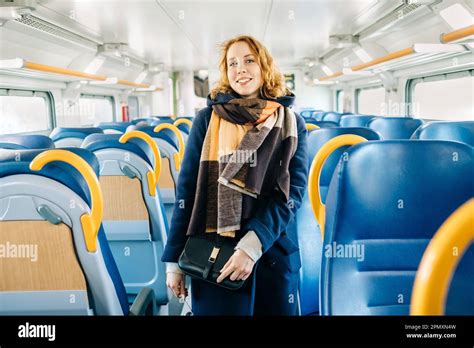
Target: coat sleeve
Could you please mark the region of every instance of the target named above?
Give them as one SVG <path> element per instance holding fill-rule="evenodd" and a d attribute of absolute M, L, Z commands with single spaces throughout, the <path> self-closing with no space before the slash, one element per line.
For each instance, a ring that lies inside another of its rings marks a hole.
<path fill-rule="evenodd" d="M 295 154 L 290 162 L 289 173 L 290 171 L 290 196 L 288 202 L 285 202 L 281 194 L 275 194 L 261 205 L 254 216 L 242 227 L 246 230 L 254 230 L 262 245 L 262 251 L 265 253 L 286 229 L 289 223 L 296 214 L 297 209 L 301 206 L 302 201 L 307 184 L 308 177 L 307 140 L 307 133 L 304 120 L 299 116 L 297 116 L 298 138 L 298 146 Z"/>
<path fill-rule="evenodd" d="M 186 235 L 194 203 L 198 173 L 202 147 L 207 129 L 207 124 L 211 111 L 209 107 L 200 111 L 195 118 L 186 144 L 186 148 L 181 168 L 178 179 L 176 198 L 167 241 L 161 261 L 166 262 L 177 262 L 186 242 Z"/>

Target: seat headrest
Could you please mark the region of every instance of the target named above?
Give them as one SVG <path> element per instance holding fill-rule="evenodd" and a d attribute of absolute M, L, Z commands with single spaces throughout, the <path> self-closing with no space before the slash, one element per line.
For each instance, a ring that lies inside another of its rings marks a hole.
<path fill-rule="evenodd" d="M 45 150 L 0 150 L 0 177 L 4 177 L 12 175 L 23 174 L 30 174 L 43 176 L 59 182 L 65 185 L 78 194 L 87 204 L 91 204 L 90 194 L 88 186 L 83 177 L 75 168 L 68 164 L 63 162 L 54 162 L 46 164 L 40 171 L 32 171 L 29 167 L 30 163 L 36 156 Z M 81 157 L 92 167 L 97 176 L 99 176 L 99 163 L 95 155 L 87 150 L 75 148 L 64 148 L 61 150 L 66 150 L 72 152 Z"/>
<path fill-rule="evenodd" d="M 179 151 L 179 143 L 177 138 L 174 132 L 169 129 L 164 129 L 162 130 L 158 133 L 154 132 L 154 130 L 155 126 L 135 125 L 127 128 L 127 131 L 134 130 L 138 130 L 144 132 L 154 138 L 162 139 L 171 145 L 177 150 L 175 151 Z"/>
<path fill-rule="evenodd" d="M 423 125 L 416 130 L 412 137 L 413 139 L 432 140 L 443 140 L 458 141 L 474 146 L 474 121 L 458 121 L 456 122 L 433 122 Z"/>
<path fill-rule="evenodd" d="M 394 140 L 386 141 L 363 142 L 347 149 L 348 160 L 339 162 L 332 179 L 327 197 L 327 211 L 326 234 L 337 233 L 338 240 L 370 239 L 383 237 L 388 239 L 407 238 L 430 238 L 447 217 L 458 207 L 474 195 L 472 180 L 474 176 L 473 155 L 472 148 L 465 144 L 446 141 L 431 141 Z"/>
<path fill-rule="evenodd" d="M 308 124 L 313 124 L 321 128 L 327 128 L 338 127 L 340 126 L 336 123 L 331 121 L 318 121 L 314 119 L 307 119 L 304 121 Z"/>
<path fill-rule="evenodd" d="M 152 151 L 150 147 L 143 141 L 139 139 L 133 138 L 125 143 L 120 143 L 119 139 L 123 136 L 120 134 L 92 134 L 85 138 L 81 146 L 83 148 L 92 152 L 98 151 L 100 150 L 113 148 L 131 152 L 135 154 L 147 162 L 150 166 L 154 167 L 154 156 Z"/>
<path fill-rule="evenodd" d="M 68 138 L 76 138 L 83 139 L 91 134 L 98 133 L 103 133 L 102 129 L 96 127 L 80 128 L 68 128 L 58 127 L 53 130 L 49 136 L 53 141 L 57 141 L 61 139 Z"/>
<path fill-rule="evenodd" d="M 410 139 L 412 135 L 418 127 L 422 125 L 423 121 L 420 119 L 416 119 L 408 117 L 380 117 L 369 120 L 366 126 L 378 132 L 382 137 L 385 140 Z"/>
<path fill-rule="evenodd" d="M 337 112 L 326 112 L 321 116 L 321 120 L 326 121 L 330 121 L 335 122 L 339 124 L 340 118 L 341 118 L 341 114 Z"/>
<path fill-rule="evenodd" d="M 372 119 L 376 117 L 377 116 L 365 115 L 342 115 L 339 124 L 342 127 L 366 127 L 367 123 Z"/>
<path fill-rule="evenodd" d="M 13 149 L 17 150 L 22 149 L 50 149 L 55 148 L 53 140 L 47 136 L 43 135 L 6 135 L 4 136 L 0 136 L 0 148 L 7 149 Z"/>
<path fill-rule="evenodd" d="M 98 124 L 97 127 L 103 130 L 115 130 L 125 133 L 128 126 L 129 126 L 133 123 L 129 122 L 102 122 Z"/>

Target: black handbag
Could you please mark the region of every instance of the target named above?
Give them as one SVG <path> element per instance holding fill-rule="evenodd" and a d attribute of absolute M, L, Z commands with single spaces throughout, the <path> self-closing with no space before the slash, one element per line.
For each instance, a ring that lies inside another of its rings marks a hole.
<path fill-rule="evenodd" d="M 194 235 L 189 237 L 187 241 L 178 261 L 178 265 L 182 271 L 192 277 L 200 279 L 231 290 L 239 290 L 244 284 L 246 280 L 238 280 L 232 281 L 227 277 L 220 283 L 216 282 L 220 274 L 220 271 L 234 253 L 237 242 L 236 238 L 222 237 L 217 235 L 217 233 L 213 233 L 209 236 L 205 235 Z"/>

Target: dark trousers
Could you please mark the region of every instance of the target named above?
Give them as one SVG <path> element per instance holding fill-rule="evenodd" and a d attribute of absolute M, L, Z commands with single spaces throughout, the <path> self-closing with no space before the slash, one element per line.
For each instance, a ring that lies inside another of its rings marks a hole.
<path fill-rule="evenodd" d="M 291 272 L 288 266 L 288 256 L 272 247 L 255 266 L 253 273 L 242 289 L 236 291 L 228 290 L 210 283 L 196 279 L 191 280 L 192 305 L 194 315 L 229 316 L 272 315 L 297 315 L 297 296 L 299 277 L 299 272 Z"/>

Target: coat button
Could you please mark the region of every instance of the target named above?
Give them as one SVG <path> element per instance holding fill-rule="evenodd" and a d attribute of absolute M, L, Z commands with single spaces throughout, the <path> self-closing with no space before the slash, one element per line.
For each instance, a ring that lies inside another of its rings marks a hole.
<path fill-rule="evenodd" d="M 270 267 L 274 267 L 276 264 L 276 260 L 275 262 L 274 260 L 270 262 Z"/>

